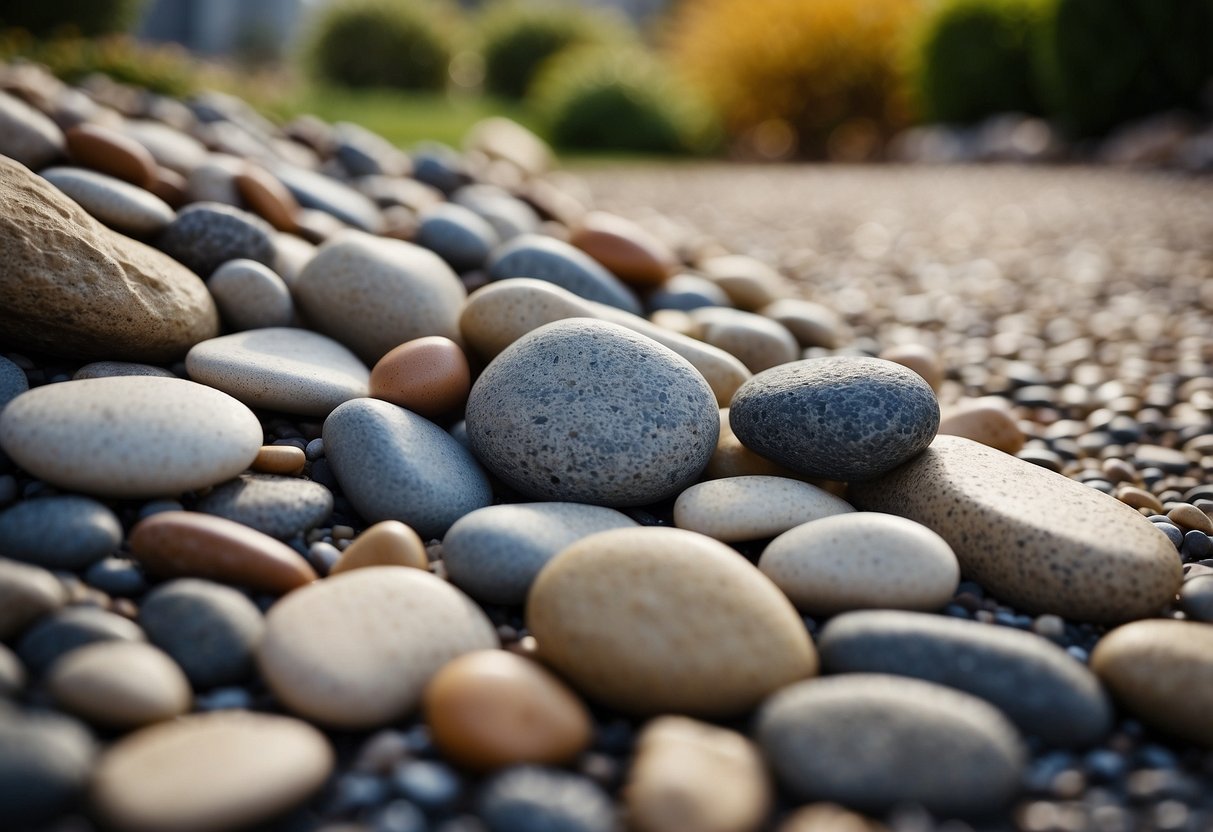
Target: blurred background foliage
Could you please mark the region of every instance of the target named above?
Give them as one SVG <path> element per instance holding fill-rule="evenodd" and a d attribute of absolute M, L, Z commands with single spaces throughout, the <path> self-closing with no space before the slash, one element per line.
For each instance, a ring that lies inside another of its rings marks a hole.
<path fill-rule="evenodd" d="M 621 14 L 573 0 L 464 0 L 339 0 L 319 5 L 291 54 L 249 49 L 238 66 L 200 60 L 177 48 L 143 44 L 123 34 L 138 16 L 141 0 L 0 0 L 0 58 L 29 57 L 74 82 L 98 72 L 164 93 L 183 96 L 205 85 L 237 92 L 280 118 L 307 111 L 327 119 L 356 121 L 403 146 L 427 138 L 454 143 L 465 128 L 487 114 L 507 114 L 571 151 L 684 154 L 726 153 L 737 158 L 880 159 L 890 137 L 911 124 L 976 124 L 1007 111 L 1042 116 L 1073 138 L 1103 135 L 1132 119 L 1171 109 L 1209 110 L 1213 96 L 1213 0 L 671 0 L 640 27 Z"/>

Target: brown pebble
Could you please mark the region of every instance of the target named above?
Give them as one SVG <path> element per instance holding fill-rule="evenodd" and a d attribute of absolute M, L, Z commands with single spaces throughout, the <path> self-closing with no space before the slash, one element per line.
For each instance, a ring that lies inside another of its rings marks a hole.
<path fill-rule="evenodd" d="M 938 432 L 942 434 L 961 436 L 1010 454 L 1016 454 L 1023 448 L 1026 438 L 1004 401 L 996 397 L 982 397 L 962 402 L 947 411 L 941 419 Z"/>
<path fill-rule="evenodd" d="M 626 283 L 640 287 L 652 287 L 662 284 L 678 267 L 678 262 L 673 252 L 662 242 L 636 223 L 619 216 L 594 210 L 586 215 L 571 235 L 570 242 L 596 260 Z"/>
<path fill-rule="evenodd" d="M 166 167 L 161 166 L 156 169 L 156 179 L 149 190 L 173 208 L 179 208 L 189 201 L 188 192 L 188 180 L 179 173 Z"/>
<path fill-rule="evenodd" d="M 251 465 L 252 470 L 263 473 L 293 476 L 301 473 L 306 463 L 306 453 L 301 449 L 292 445 L 267 445 L 261 447 Z"/>
<path fill-rule="evenodd" d="M 330 575 L 371 566 L 397 566 L 410 567 L 424 570 L 428 569 L 429 561 L 425 547 L 416 531 L 400 521 L 385 520 L 368 528 L 351 543 L 330 571 Z M 336 539 L 337 533 L 336 527 L 332 533 Z"/>
<path fill-rule="evenodd" d="M 1121 485 L 1114 494 L 1122 502 L 1136 509 L 1147 509 L 1154 513 L 1159 514 L 1163 513 L 1163 505 L 1154 495 L 1143 489 L 1130 485 Z"/>
<path fill-rule="evenodd" d="M 879 357 L 902 365 L 912 370 L 923 378 L 937 394 L 944 382 L 944 370 L 940 357 L 934 349 L 922 344 L 906 344 L 890 347 L 881 352 Z"/>
<path fill-rule="evenodd" d="M 265 219 L 277 230 L 287 232 L 295 232 L 298 227 L 297 217 L 300 209 L 296 199 L 281 181 L 262 167 L 249 163 L 244 170 L 234 177 L 234 183 L 240 196 L 251 210 Z"/>
<path fill-rule="evenodd" d="M 1209 534 L 1213 534 L 1213 520 L 1197 507 L 1187 503 L 1181 503 L 1171 508 L 1167 513 L 1168 518 L 1183 530 L 1197 530 Z"/>
<path fill-rule="evenodd" d="M 886 826 L 836 804 L 826 803 L 816 803 L 801 808 L 788 816 L 778 828 L 778 832 L 887 832 Z"/>
<path fill-rule="evenodd" d="M 458 411 L 466 402 L 471 386 L 471 375 L 467 358 L 457 343 L 443 336 L 426 336 L 403 343 L 391 350 L 376 363 L 370 374 L 370 395 L 406 408 L 428 418 L 435 418 Z"/>
<path fill-rule="evenodd" d="M 156 514 L 141 521 L 131 530 L 129 541 L 133 555 L 149 572 L 164 577 L 200 577 L 281 595 L 316 580 L 316 573 L 299 554 L 278 540 L 244 525 L 219 517 L 194 512 L 168 511 Z"/>
<path fill-rule="evenodd" d="M 447 757 L 460 765 L 479 771 L 524 763 L 560 765 L 573 759 L 589 745 L 593 726 L 585 705 L 562 681 L 534 661 L 503 650 L 485 650 L 466 654 L 446 664 L 432 679 L 423 698 L 426 720 L 435 742 Z"/>
<path fill-rule="evenodd" d="M 1133 483 L 1137 478 L 1136 469 L 1126 461 L 1116 458 L 1110 458 L 1103 461 L 1100 468 L 1109 481 L 1115 484 L 1120 483 Z"/>
<path fill-rule="evenodd" d="M 94 124 L 80 124 L 65 131 L 69 156 L 78 164 L 132 183 L 149 190 L 153 189 L 157 181 L 157 165 L 150 152 L 135 140 L 115 130 Z"/>

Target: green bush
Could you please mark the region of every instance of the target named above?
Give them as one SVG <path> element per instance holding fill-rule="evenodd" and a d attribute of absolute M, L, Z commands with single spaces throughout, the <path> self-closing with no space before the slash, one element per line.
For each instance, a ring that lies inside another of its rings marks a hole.
<path fill-rule="evenodd" d="M 1032 57 L 1034 39 L 1038 36 L 1048 7 L 1040 0 L 945 0 L 929 12 L 919 29 L 912 51 L 914 85 L 922 115 L 929 121 L 972 123 L 998 113 L 1015 111 L 1036 114 L 1042 111 L 1033 76 Z"/>
<path fill-rule="evenodd" d="M 575 149 L 659 153 L 705 153 L 716 145 L 718 137 L 712 115 L 693 90 L 686 88 L 648 53 L 635 49 L 615 49 L 603 47 L 585 47 L 560 53 L 546 63 L 535 80 L 528 101 L 545 120 L 551 140 L 558 146 Z"/>
<path fill-rule="evenodd" d="M 1199 107 L 1202 92 L 1213 79 L 1213 0 L 1053 0 L 1053 12 L 1045 27 L 1035 57 L 1036 72 L 1045 102 L 1063 125 L 1078 135 L 1097 135 L 1129 119 L 1168 109 Z"/>
<path fill-rule="evenodd" d="M 439 90 L 445 88 L 456 28 L 452 7 L 430 0 L 350 0 L 330 4 L 315 21 L 305 49 L 305 59 L 316 79 L 341 86 L 358 88 L 386 87 L 410 90 Z"/>
<path fill-rule="evenodd" d="M 214 68 L 202 66 L 183 49 L 173 45 L 151 45 L 140 43 L 125 35 L 117 35 L 94 38 L 56 36 L 40 41 L 22 30 L 6 30 L 0 37 L 0 62 L 23 58 L 45 65 L 56 76 L 69 83 L 77 83 L 97 72 L 118 81 L 166 95 L 182 97 L 194 92 L 202 85 L 217 80 Z"/>
<path fill-rule="evenodd" d="M 90 37 L 127 31 L 135 22 L 144 0 L 0 0 L 0 26 L 22 28 L 41 38 L 59 32 L 68 32 Z"/>
<path fill-rule="evenodd" d="M 575 5 L 541 0 L 514 0 L 506 3 L 489 4 L 479 23 L 481 44 L 484 61 L 486 91 L 508 98 L 523 98 L 543 62 L 562 51 L 574 47 L 631 40 L 633 34 L 622 20 L 608 13 Z"/>

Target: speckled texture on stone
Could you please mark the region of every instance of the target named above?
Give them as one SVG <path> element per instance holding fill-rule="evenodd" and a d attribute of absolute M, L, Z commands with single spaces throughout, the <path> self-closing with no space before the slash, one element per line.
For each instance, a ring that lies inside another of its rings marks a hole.
<path fill-rule="evenodd" d="M 415 243 L 438 254 L 456 271 L 463 272 L 483 266 L 493 249 L 500 241 L 498 234 L 487 221 L 468 208 L 453 203 L 439 203 L 423 211 L 420 216 L 420 224 L 414 237 Z"/>
<path fill-rule="evenodd" d="M 153 376 L 167 378 L 178 378 L 173 372 L 162 367 L 134 362 L 106 361 L 100 361 L 87 364 L 79 368 L 73 376 L 73 380 L 127 376 Z"/>
<path fill-rule="evenodd" d="M 29 389 L 28 380 L 24 371 L 16 364 L 0 355 L 0 412 L 12 400 Z"/>
<path fill-rule="evenodd" d="M 158 233 L 170 224 L 175 216 L 173 209 L 159 197 L 139 187 L 110 176 L 81 168 L 57 167 L 43 170 L 40 174 L 82 207 L 97 220 L 122 233 L 138 236 L 146 236 Z"/>
<path fill-rule="evenodd" d="M 559 769 L 527 766 L 509 768 L 486 783 L 479 799 L 479 812 L 488 832 L 609 832 L 618 828 L 613 805 L 606 793 L 591 780 Z"/>
<path fill-rule="evenodd" d="M 636 522 L 620 512 L 604 507 L 573 503 L 553 502 L 488 506 L 466 515 L 454 524 L 443 539 L 442 556 L 448 574 L 454 583 L 482 603 L 522 604 L 536 576 L 546 563 L 567 546 L 587 535 L 616 528 L 636 527 Z"/>
<path fill-rule="evenodd" d="M 876 481 L 851 487 L 848 496 L 857 507 L 901 515 L 934 529 L 954 548 L 963 573 L 1002 601 L 1032 614 L 1049 612 L 1082 621 L 1117 622 L 1154 615 L 1172 600 L 1182 581 L 1182 566 L 1173 544 L 1140 514 L 1117 500 L 1080 483 L 967 439 L 940 435 L 924 454 Z"/>
<path fill-rule="evenodd" d="M 16 463 L 34 475 L 65 488 L 107 496 L 127 498 L 172 495 L 231 479 L 250 465 L 262 443 L 262 425 L 248 408 L 227 394 L 190 381 L 152 377 L 113 377 L 66 382 L 37 388 L 14 400 L 0 415 L 0 445 Z"/>
<path fill-rule="evenodd" d="M 331 515 L 333 507 L 333 497 L 331 492 L 321 484 L 299 478 L 245 473 L 235 480 L 217 486 L 194 505 L 195 510 L 229 519 L 280 539 L 286 539 L 320 525 Z"/>
<path fill-rule="evenodd" d="M 588 697 L 623 711 L 640 714 L 675 713 L 712 717 L 739 715 L 782 686 L 817 673 L 817 656 L 800 617 L 779 590 L 735 550 L 704 536 L 678 529 L 645 527 L 602 532 L 579 540 L 562 551 L 541 571 L 527 598 L 527 624 L 539 644 L 540 657 Z"/>
<path fill-rule="evenodd" d="M 472 454 L 434 423 L 412 412 L 378 399 L 355 399 L 340 406 L 324 421 L 323 434 L 326 457 L 344 492 L 361 516 L 371 523 L 394 518 L 414 528 L 425 539 L 441 537 L 459 517 L 493 502 L 489 480 Z"/>
<path fill-rule="evenodd" d="M 869 358 L 837 356 L 801 361 L 770 369 L 754 377 L 737 391 L 730 406 L 730 421 L 735 434 L 747 447 L 806 476 L 843 481 L 866 481 L 894 468 L 924 450 L 935 435 L 941 414 L 933 391 L 917 374 L 892 362 Z"/>
<path fill-rule="evenodd" d="M 715 397 L 701 374 L 686 360 L 656 342 L 617 325 L 595 320 L 575 319 L 544 325 L 519 339 L 492 361 L 474 384 L 466 409 L 467 432 L 477 455 L 491 471 L 519 491 L 533 498 L 619 506 L 651 503 L 677 494 L 701 473 L 716 445 L 719 427 Z"/>
<path fill-rule="evenodd" d="M 257 652 L 258 665 L 266 682 L 286 708 L 321 723 L 348 728 L 363 728 L 385 724 L 409 714 L 419 702 L 426 683 L 448 661 L 466 652 L 498 647 L 493 625 L 474 602 L 448 583 L 423 570 L 384 566 L 359 569 L 337 575 L 287 596 L 268 612 L 266 634 Z"/>
<path fill-rule="evenodd" d="M 258 216 L 224 204 L 212 202 L 198 202 L 185 207 L 161 234 L 156 242 L 158 248 L 184 264 L 205 279 L 225 262 L 236 259 L 249 259 L 269 265 L 274 262 L 273 228 Z"/>
<path fill-rule="evenodd" d="M 20 99 L 0 90 L 0 154 L 37 170 L 67 153 L 63 132 L 52 120 Z"/>
<path fill-rule="evenodd" d="M 13 161 L 0 157 L 0 248 L 4 253 L 4 268 L 0 270 L 0 336 L 26 348 L 84 359 L 98 358 L 158 362 L 177 360 L 196 342 L 218 334 L 218 312 L 202 281 L 179 263 L 152 248 L 106 229 L 54 186 Z"/>
<path fill-rule="evenodd" d="M 87 729 L 76 720 L 59 714 L 0 706 L 0 747 L 5 751 L 0 756 L 0 817 L 15 828 L 24 828 L 50 821 L 76 803 L 89 783 L 96 748 L 93 738 Z"/>
<path fill-rule="evenodd" d="M 1100 741 L 1111 730 L 1113 715 L 1110 701 L 1095 676 L 1061 648 L 1033 633 L 929 614 L 880 610 L 848 613 L 830 620 L 817 641 L 824 669 L 828 673 L 878 673 L 912 677 L 954 688 L 984 699 L 1002 711 L 1026 734 L 1035 735 L 1054 747 L 1085 747 Z"/>
<path fill-rule="evenodd" d="M 1114 630 L 1099 642 L 1091 656 L 1091 667 L 1116 700 L 1130 713 L 1163 732 L 1206 747 L 1213 747 L 1213 722 L 1209 718 L 1208 704 L 1213 698 L 1213 627 L 1199 622 L 1164 620 L 1145 620 L 1131 623 Z"/>
<path fill-rule="evenodd" d="M 702 340 L 735 356 L 745 364 L 750 371 L 756 373 L 784 364 L 795 362 L 801 355 L 800 347 L 794 336 L 782 324 L 760 315 L 726 307 L 703 307 L 689 312 Z"/>
<path fill-rule="evenodd" d="M 17 644 L 18 655 L 31 674 L 37 676 L 46 671 L 57 659 L 78 648 L 101 641 L 121 640 L 128 641 L 142 641 L 146 638 L 139 626 L 128 619 L 96 607 L 72 606 L 40 619 L 23 634 Z"/>
<path fill-rule="evenodd" d="M 108 555 L 121 544 L 123 532 L 117 516 L 103 504 L 85 497 L 69 495 L 25 501 L 0 512 L 0 556 L 12 558 L 52 569 L 80 570 Z"/>
<path fill-rule="evenodd" d="M 228 328 L 236 331 L 261 328 L 288 326 L 293 318 L 294 309 L 289 289 L 283 279 L 267 266 L 252 260 L 239 259 L 228 261 L 217 269 L 206 283 Z"/>
<path fill-rule="evenodd" d="M 357 356 L 335 340 L 308 330 L 283 327 L 251 330 L 204 341 L 191 349 L 186 358 L 187 371 L 192 379 L 226 393 L 252 407 L 308 416 L 326 416 L 342 402 L 368 395 L 370 371 Z"/>
<path fill-rule="evenodd" d="M 899 804 L 912 802 L 943 816 L 994 811 L 1016 795 L 1026 756 L 1014 727 L 997 709 L 976 697 L 920 680 L 873 674 L 849 674 L 787 686 L 764 704 L 757 717 L 756 736 L 779 780 L 798 801 L 828 801 L 880 814 Z"/>
<path fill-rule="evenodd" d="M 635 295 L 617 278 L 586 254 L 572 246 L 556 239 L 535 234 L 527 234 L 518 236 L 495 251 L 488 265 L 489 276 L 493 281 L 521 277 L 534 278 L 555 284 L 582 298 L 599 302 L 639 315 L 643 311 Z"/>
<path fill-rule="evenodd" d="M 680 494 L 674 505 L 674 522 L 678 527 L 701 533 L 725 542 L 735 542 L 773 537 L 801 524 L 837 514 L 854 512 L 854 508 L 843 499 L 816 486 L 797 480 L 773 476 L 741 476 L 713 480 L 693 485 Z"/>

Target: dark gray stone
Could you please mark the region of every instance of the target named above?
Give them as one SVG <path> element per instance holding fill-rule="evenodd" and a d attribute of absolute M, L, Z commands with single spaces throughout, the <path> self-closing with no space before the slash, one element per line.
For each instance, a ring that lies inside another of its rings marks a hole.
<path fill-rule="evenodd" d="M 235 480 L 219 485 L 195 504 L 195 510 L 229 519 L 280 539 L 287 539 L 318 526 L 328 519 L 333 509 L 333 496 L 329 489 L 318 483 L 294 477 L 286 477 L 258 474 L 245 474 Z"/>
<path fill-rule="evenodd" d="M 736 391 L 730 406 L 730 425 L 744 446 L 805 476 L 840 481 L 865 481 L 879 476 L 924 451 L 936 434 L 940 418 L 939 405 L 929 385 L 915 372 L 894 362 L 871 358 L 836 356 L 795 362 L 768 369 L 749 380 Z"/>
<path fill-rule="evenodd" d="M 671 309 L 685 311 L 714 306 L 731 307 L 732 304 L 727 294 L 717 284 L 706 278 L 691 274 L 677 274 L 668 279 L 647 297 L 646 304 L 649 310 Z"/>
<path fill-rule="evenodd" d="M 186 578 L 163 584 L 145 597 L 140 607 L 139 620 L 151 642 L 171 656 L 180 666 L 196 690 L 240 683 L 248 679 L 253 670 L 253 653 L 264 632 L 264 618 L 254 603 L 238 590 L 210 581 Z"/>
<path fill-rule="evenodd" d="M 632 291 L 605 268 L 586 254 L 567 243 L 548 237 L 535 234 L 525 234 L 515 238 L 495 251 L 488 265 L 488 275 L 493 281 L 519 277 L 529 277 L 553 283 L 585 299 L 596 301 L 639 315 L 643 314 L 640 303 Z"/>
<path fill-rule="evenodd" d="M 897 611 L 864 611 L 843 614 L 828 622 L 817 643 L 826 673 L 879 673 L 918 678 L 970 693 L 1001 709 L 1024 733 L 1038 736 L 1051 746 L 1084 747 L 1099 742 L 1112 729 L 1113 713 L 1111 703 L 1095 675 L 1059 647 L 1032 633 L 928 614 Z"/>
<path fill-rule="evenodd" d="M 132 560 L 116 557 L 109 557 L 99 561 L 88 568 L 85 574 L 85 582 L 111 596 L 122 597 L 132 597 L 142 594 L 146 589 L 146 580 L 143 572 Z"/>
<path fill-rule="evenodd" d="M 674 496 L 698 478 L 714 451 L 719 433 L 719 418 L 715 397 L 704 378 L 690 363 L 660 344 L 614 323 L 581 318 L 554 322 L 538 328 L 518 339 L 491 362 L 473 386 L 466 409 L 467 432 L 477 455 L 493 473 L 524 495 L 541 500 L 584 502 L 610 506 L 643 505 Z"/>
<path fill-rule="evenodd" d="M 81 496 L 54 496 L 18 503 L 0 514 L 0 555 L 52 569 L 79 570 L 87 567 L 114 551 L 122 542 L 122 527 L 116 515 L 100 502 Z"/>
<path fill-rule="evenodd" d="M 17 645 L 17 654 L 31 674 L 41 675 L 57 660 L 71 651 L 93 643 L 113 640 L 142 641 L 146 639 L 140 627 L 128 619 L 95 607 L 76 606 L 66 608 L 35 623 L 21 638 Z"/>
<path fill-rule="evenodd" d="M 1184 582 L 1179 596 L 1181 609 L 1193 620 L 1207 622 L 1213 622 L 1213 574 L 1206 574 L 1189 579 Z"/>
<path fill-rule="evenodd" d="M 184 208 L 157 239 L 157 247 L 204 278 L 209 277 L 218 267 L 231 260 L 244 258 L 272 266 L 275 256 L 272 228 L 258 216 L 224 204 L 213 202 L 199 202 Z"/>
<path fill-rule="evenodd" d="M 441 203 L 422 212 L 418 229 L 413 242 L 436 253 L 456 271 L 461 273 L 482 267 L 493 249 L 500 241 L 496 232 L 488 222 L 467 208 L 449 203 Z"/>
<path fill-rule="evenodd" d="M 0 412 L 12 400 L 29 389 L 27 376 L 19 366 L 0 355 Z"/>
<path fill-rule="evenodd" d="M 83 795 L 96 753 L 96 746 L 90 733 L 80 722 L 62 715 L 19 710 L 8 706 L 0 706 L 0 818 L 5 829 L 17 829 L 49 821 L 71 809 Z"/>
<path fill-rule="evenodd" d="M 601 788 L 588 778 L 560 770 L 530 766 L 517 766 L 498 774 L 485 785 L 479 799 L 481 819 L 491 832 L 610 832 L 616 828 L 615 812 L 610 799 Z"/>
<path fill-rule="evenodd" d="M 462 159 L 456 150 L 446 145 L 434 142 L 428 142 L 418 145 L 413 151 L 412 157 L 414 178 L 441 191 L 446 194 L 450 194 L 468 183 L 470 179 L 464 167 Z"/>

